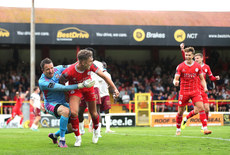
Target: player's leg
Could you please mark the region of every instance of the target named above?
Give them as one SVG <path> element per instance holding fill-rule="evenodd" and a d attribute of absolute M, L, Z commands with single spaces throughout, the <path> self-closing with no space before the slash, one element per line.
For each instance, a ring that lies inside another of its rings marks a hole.
<path fill-rule="evenodd" d="M 200 118 L 200 120 L 202 124 L 202 126 L 204 130 L 204 134 L 211 134 L 212 132 L 211 131 L 207 129 L 207 122 L 206 115 L 204 109 L 203 102 L 199 101 L 195 103 L 195 105 L 197 108 L 199 112 Z"/>
<path fill-rule="evenodd" d="M 8 119 L 7 120 L 5 124 L 4 123 L 4 128 L 6 128 L 9 123 L 14 119 L 17 114 L 16 110 L 14 108 L 11 115 L 12 116 Z"/>
<path fill-rule="evenodd" d="M 81 135 L 79 129 L 79 121 L 78 116 L 79 110 L 79 106 L 81 99 L 80 97 L 73 95 L 69 97 L 69 102 L 71 113 L 70 120 L 71 126 L 72 124 L 72 129 L 75 135 L 76 141 L 74 145 L 75 146 L 80 146 L 81 144 Z"/>
<path fill-rule="evenodd" d="M 82 106 L 81 104 L 83 103 L 81 102 L 80 106 L 79 107 L 79 111 L 78 115 L 79 121 L 79 126 L 80 134 L 83 135 L 84 135 L 85 132 L 84 127 L 84 112 L 86 108 L 86 106 Z"/>
<path fill-rule="evenodd" d="M 186 126 L 186 124 L 189 118 L 191 118 L 197 114 L 199 113 L 199 112 L 195 106 L 194 109 L 195 110 L 190 111 L 188 115 L 185 117 L 184 117 L 181 125 L 181 129 L 184 129 Z"/>
<path fill-rule="evenodd" d="M 110 96 L 105 96 L 100 99 L 102 100 L 101 107 L 101 111 L 104 111 L 105 113 L 106 128 L 106 131 L 104 132 L 108 133 L 112 133 L 116 131 L 112 131 L 110 128 L 111 123 L 111 119 L 109 111 L 111 108 Z"/>
<path fill-rule="evenodd" d="M 67 128 L 68 123 L 70 114 L 70 110 L 68 106 L 69 105 L 58 105 L 60 106 L 55 106 L 57 113 L 60 117 L 60 135 L 59 142 L 58 146 L 61 147 L 67 147 L 66 143 L 65 142 L 65 135 Z"/>
<path fill-rule="evenodd" d="M 35 119 L 31 127 L 32 130 L 34 131 L 38 131 L 38 125 L 41 118 L 41 113 L 39 108 L 36 108 L 34 109 Z"/>
<path fill-rule="evenodd" d="M 97 112 L 96 103 L 95 101 L 90 101 L 89 103 L 88 101 L 88 106 L 90 114 L 92 118 L 93 126 L 93 143 L 97 143 L 98 141 L 100 131 L 99 124 L 99 116 Z"/>
<path fill-rule="evenodd" d="M 181 106 L 183 105 L 179 106 L 178 107 L 178 112 L 176 116 L 176 124 L 177 130 L 176 131 L 176 135 L 180 135 L 181 133 L 181 124 L 183 116 L 183 114 L 185 110 L 185 106 Z"/>
<path fill-rule="evenodd" d="M 20 121 L 19 128 L 23 128 L 22 124 L 23 122 L 24 117 L 21 111 L 18 113 L 18 117 L 19 115 L 21 117 Z"/>

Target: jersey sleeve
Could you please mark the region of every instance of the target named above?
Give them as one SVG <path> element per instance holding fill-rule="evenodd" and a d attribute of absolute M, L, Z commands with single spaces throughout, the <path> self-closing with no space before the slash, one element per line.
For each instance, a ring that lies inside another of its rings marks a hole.
<path fill-rule="evenodd" d="M 99 69 L 94 63 L 90 66 L 90 71 L 92 71 L 96 73 Z"/>
<path fill-rule="evenodd" d="M 197 65 L 198 67 L 198 75 L 203 74 L 201 65 Z"/>
<path fill-rule="evenodd" d="M 30 97 L 31 100 L 35 100 L 35 97 L 33 92 L 31 95 L 31 99 Z"/>
<path fill-rule="evenodd" d="M 209 66 L 207 64 L 207 74 L 209 77 L 211 81 L 216 81 L 217 80 L 216 77 L 214 77 Z"/>
<path fill-rule="evenodd" d="M 184 50 L 181 50 L 182 55 L 183 59 L 184 61 L 185 59 L 185 54 Z"/>
<path fill-rule="evenodd" d="M 57 83 L 45 81 L 41 82 L 39 80 L 39 86 L 41 90 L 57 91 L 67 91 L 71 90 L 78 89 L 78 84 L 71 85 L 67 85 L 67 86 Z"/>
<path fill-rule="evenodd" d="M 175 75 L 181 76 L 181 65 L 178 65 L 176 69 L 176 71 Z"/>

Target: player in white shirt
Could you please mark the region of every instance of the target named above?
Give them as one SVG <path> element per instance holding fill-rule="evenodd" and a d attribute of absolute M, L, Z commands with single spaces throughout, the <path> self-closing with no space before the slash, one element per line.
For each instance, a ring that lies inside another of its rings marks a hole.
<path fill-rule="evenodd" d="M 34 110 L 35 118 L 33 123 L 31 127 L 31 130 L 36 131 L 38 131 L 38 124 L 41 118 L 41 114 L 40 111 L 42 107 L 41 104 L 40 97 L 39 92 L 40 94 L 40 90 L 38 86 L 37 85 L 34 89 L 33 93 L 31 94 L 30 103 L 33 106 Z"/>
<path fill-rule="evenodd" d="M 100 89 L 101 103 L 100 111 L 102 112 L 103 110 L 105 113 L 106 129 L 105 133 L 110 133 L 115 132 L 110 129 L 111 121 L 109 110 L 111 109 L 111 104 L 110 100 L 109 89 L 108 89 L 109 87 L 107 83 L 106 83 L 101 77 L 99 81 L 100 85 Z M 103 66 L 103 69 L 102 70 L 104 74 L 112 80 L 111 75 L 108 73 L 106 67 L 107 69 L 107 64 L 104 62 L 102 62 Z"/>

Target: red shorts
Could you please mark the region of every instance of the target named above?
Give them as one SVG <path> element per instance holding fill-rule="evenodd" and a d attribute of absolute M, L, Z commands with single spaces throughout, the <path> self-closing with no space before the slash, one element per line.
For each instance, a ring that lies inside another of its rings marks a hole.
<path fill-rule="evenodd" d="M 105 96 L 101 98 L 101 102 L 100 111 L 104 111 L 108 109 L 112 109 L 111 108 L 110 96 Z"/>
<path fill-rule="evenodd" d="M 96 104 L 101 104 L 101 99 L 99 91 L 99 88 L 95 87 L 94 90 L 95 95 L 96 99 Z"/>
<path fill-rule="evenodd" d="M 41 116 L 41 113 L 39 108 L 35 108 L 34 111 L 35 118 L 37 116 Z"/>
<path fill-rule="evenodd" d="M 202 95 L 203 103 L 206 104 L 204 103 L 209 103 L 208 95 L 204 92 L 202 92 L 201 95 Z"/>
<path fill-rule="evenodd" d="M 17 114 L 19 116 L 23 114 L 20 109 L 15 109 L 13 107 L 12 113 L 12 117 L 14 118 Z"/>
<path fill-rule="evenodd" d="M 95 87 L 94 90 L 95 96 L 96 104 L 101 104 L 101 100 L 99 92 L 99 88 Z M 87 103 L 86 105 L 87 100 L 86 102 L 83 96 L 81 99 L 81 102 L 79 106 L 83 107 L 87 107 Z"/>
<path fill-rule="evenodd" d="M 85 101 L 88 102 L 94 101 L 96 100 L 94 91 L 94 87 L 89 87 L 91 88 L 86 88 L 76 89 L 69 92 L 69 96 L 77 96 L 81 98 L 84 97 Z"/>
<path fill-rule="evenodd" d="M 203 100 L 200 92 L 196 92 L 198 93 L 188 94 L 181 94 L 180 92 L 178 102 L 178 106 L 182 107 L 187 105 L 189 102 L 188 103 L 189 99 L 191 99 L 193 103 L 199 102 L 203 102 Z"/>

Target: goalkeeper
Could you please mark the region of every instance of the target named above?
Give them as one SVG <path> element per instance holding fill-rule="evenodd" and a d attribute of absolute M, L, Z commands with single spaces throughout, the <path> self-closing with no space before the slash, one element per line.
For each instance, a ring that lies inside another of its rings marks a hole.
<path fill-rule="evenodd" d="M 67 147 L 65 140 L 65 133 L 71 132 L 70 131 L 67 127 L 70 114 L 69 104 L 66 102 L 65 97 L 64 91 L 66 91 L 83 88 L 86 87 L 88 88 L 93 86 L 94 85 L 94 81 L 90 80 L 86 80 L 81 83 L 66 86 L 61 84 L 59 84 L 59 78 L 64 70 L 69 66 L 64 66 L 60 65 L 55 67 L 54 68 L 52 60 L 48 58 L 44 58 L 41 62 L 40 66 L 43 73 L 40 78 L 38 83 L 40 88 L 43 93 L 44 99 L 44 106 L 47 112 L 53 115 L 57 118 L 60 118 L 60 130 L 58 131 L 54 134 L 49 134 L 49 136 L 53 141 L 53 143 L 57 144 L 57 137 L 60 136 L 60 140 L 58 144 L 59 147 Z"/>

